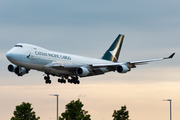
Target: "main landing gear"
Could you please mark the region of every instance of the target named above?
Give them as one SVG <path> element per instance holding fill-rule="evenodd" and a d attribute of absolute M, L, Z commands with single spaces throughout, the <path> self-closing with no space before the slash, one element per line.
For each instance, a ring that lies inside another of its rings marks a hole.
<path fill-rule="evenodd" d="M 60 78 L 62 79 L 58 79 L 58 82 L 61 83 L 66 83 L 66 79 L 65 81 L 64 77 Z"/>
<path fill-rule="evenodd" d="M 44 77 L 45 83 L 47 84 L 51 84 L 51 81 L 49 75 L 45 76 Z"/>
<path fill-rule="evenodd" d="M 80 81 L 79 81 L 77 76 L 73 77 L 70 78 L 72 79 L 68 79 L 68 82 L 72 84 L 72 83 L 76 84 L 80 84 Z"/>
<path fill-rule="evenodd" d="M 66 83 L 67 80 L 67 82 L 72 84 L 72 83 L 76 84 L 80 84 L 80 81 L 79 81 L 77 76 L 71 76 L 71 79 L 70 79 L 67 77 L 62 76 L 61 79 L 59 77 L 58 82 L 61 83 Z M 48 75 L 44 76 L 45 83 L 47 84 L 51 84 L 51 82 L 49 74 L 46 74 Z"/>
<path fill-rule="evenodd" d="M 80 81 L 79 81 L 77 76 L 71 76 L 71 79 L 68 79 L 68 76 L 67 78 L 64 78 L 63 75 L 61 79 L 58 79 L 58 82 L 61 83 L 66 83 L 66 79 L 67 79 L 67 82 L 72 84 L 72 83 L 76 84 L 80 84 Z"/>

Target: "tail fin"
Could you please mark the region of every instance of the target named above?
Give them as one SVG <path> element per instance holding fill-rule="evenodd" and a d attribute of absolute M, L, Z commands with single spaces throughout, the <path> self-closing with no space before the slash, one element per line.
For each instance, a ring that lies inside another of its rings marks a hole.
<path fill-rule="evenodd" d="M 118 61 L 119 56 L 123 41 L 124 37 L 124 35 L 119 34 L 115 41 L 113 43 L 110 47 L 105 53 L 102 58 L 102 59 L 111 61 L 116 62 Z"/>

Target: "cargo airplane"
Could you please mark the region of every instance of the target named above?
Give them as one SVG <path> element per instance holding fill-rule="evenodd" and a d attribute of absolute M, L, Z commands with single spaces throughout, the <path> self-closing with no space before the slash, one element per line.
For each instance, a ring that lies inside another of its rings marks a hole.
<path fill-rule="evenodd" d="M 86 77 L 90 76 L 101 75 L 107 72 L 116 71 L 119 73 L 124 73 L 129 72 L 132 68 L 136 68 L 137 65 L 141 65 L 150 62 L 173 58 L 173 57 L 175 53 L 172 54 L 168 57 L 161 58 L 155 59 L 144 60 L 119 63 L 118 60 L 122 45 L 124 37 L 124 35 L 119 34 L 108 50 L 107 50 L 101 58 L 92 58 L 80 56 L 69 54 L 59 52 L 51 51 L 35 45 L 33 45 L 22 43 L 16 44 L 13 48 L 9 50 L 6 54 L 7 59 L 13 64 L 8 65 L 8 70 L 15 73 L 16 75 L 21 76 L 28 73 L 31 69 L 43 72 L 45 73 L 44 78 L 46 84 L 51 84 L 50 75 L 59 77 L 58 82 L 62 83 L 66 83 L 66 81 L 70 83 L 78 84 L 81 82 L 77 79 L 80 77 Z"/>

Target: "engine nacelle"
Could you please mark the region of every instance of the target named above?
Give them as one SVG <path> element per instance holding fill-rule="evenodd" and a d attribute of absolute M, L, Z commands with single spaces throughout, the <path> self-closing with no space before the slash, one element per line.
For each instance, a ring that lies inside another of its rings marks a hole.
<path fill-rule="evenodd" d="M 30 71 L 25 68 L 17 66 L 13 64 L 11 64 L 8 66 L 8 70 L 11 72 L 13 72 L 19 76 L 23 76 L 23 75 L 28 73 Z"/>
<path fill-rule="evenodd" d="M 28 70 L 27 69 L 22 67 L 23 68 L 19 67 L 16 67 L 14 73 L 15 71 L 15 75 L 16 74 L 19 76 L 23 76 L 23 75 L 28 73 L 30 71 Z"/>
<path fill-rule="evenodd" d="M 126 65 L 120 65 L 116 67 L 117 72 L 120 73 L 125 73 L 129 71 L 130 71 L 130 67 L 129 69 Z"/>
<path fill-rule="evenodd" d="M 8 70 L 11 72 L 14 72 L 17 67 L 16 65 L 11 64 L 8 66 Z"/>
<path fill-rule="evenodd" d="M 89 70 L 88 69 L 84 67 L 81 67 L 76 69 L 76 74 L 79 76 L 87 76 L 89 74 Z"/>

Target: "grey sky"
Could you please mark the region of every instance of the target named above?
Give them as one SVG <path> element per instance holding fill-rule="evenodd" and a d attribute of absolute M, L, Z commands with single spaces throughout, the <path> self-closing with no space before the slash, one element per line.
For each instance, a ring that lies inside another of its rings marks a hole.
<path fill-rule="evenodd" d="M 118 109 L 122 105 L 126 104 L 130 111 L 130 119 L 135 120 L 143 119 L 150 120 L 157 118 L 157 120 L 164 120 L 168 115 L 163 114 L 168 112 L 166 107 L 167 103 L 162 103 L 161 99 L 167 98 L 171 97 L 175 102 L 174 109 L 174 119 L 179 120 L 178 112 L 180 112 L 180 104 L 176 101 L 180 100 L 179 95 L 180 90 L 178 86 L 180 78 L 179 73 L 180 67 L 180 46 L 179 35 L 180 27 L 180 1 L 176 0 L 153 0 L 149 1 L 139 0 L 115 0 L 111 1 L 107 0 L 102 1 L 92 0 L 51 0 L 15 0 L 0 0 L 0 58 L 1 62 L 0 72 L 1 76 L 0 93 L 2 95 L 1 99 L 0 107 L 5 109 L 0 109 L 0 119 L 9 119 L 12 115 L 15 105 L 22 103 L 24 101 L 28 101 L 32 103 L 42 119 L 47 120 L 55 115 L 53 98 L 48 96 L 50 94 L 60 94 L 61 98 L 61 111 L 63 111 L 65 105 L 73 99 L 78 99 L 78 95 L 85 95 L 82 99 L 87 109 L 92 115 L 93 120 L 110 120 L 114 109 Z M 171 60 L 153 63 L 147 65 L 141 66 L 126 74 L 111 73 L 101 76 L 80 79 L 83 85 L 76 86 L 67 84 L 65 85 L 59 85 L 57 82 L 57 77 L 52 78 L 52 85 L 48 86 L 44 84 L 43 73 L 31 70 L 29 74 L 22 77 L 18 77 L 12 73 L 8 72 L 7 67 L 9 63 L 5 56 L 6 52 L 16 44 L 21 42 L 33 44 L 44 47 L 51 50 L 99 58 L 107 50 L 118 34 L 124 34 L 125 37 L 119 61 L 128 61 L 145 59 L 163 57 L 167 56 L 176 51 L 175 57 Z M 67 90 L 67 94 L 63 93 Z M 152 108 L 156 108 L 155 112 Z M 13 96 L 8 96 L 9 93 Z"/>
<path fill-rule="evenodd" d="M 87 46 L 102 44 L 102 40 L 106 40 L 108 42 L 103 42 L 104 44 L 101 49 L 105 51 L 107 47 L 115 38 L 117 34 L 121 33 L 126 35 L 125 40 L 130 43 L 125 45 L 132 47 L 136 44 L 138 45 L 142 43 L 141 48 L 147 48 L 153 45 L 155 48 L 160 47 L 166 47 L 170 44 L 174 45 L 174 47 L 178 47 L 177 42 L 179 24 L 179 17 L 176 13 L 178 6 L 179 1 L 134 1 L 120 1 L 116 0 L 112 2 L 113 1 L 44 1 L 18 1 L 1 1 L 0 9 L 1 23 L 0 21 L 2 37 L 1 41 L 4 43 L 1 49 L 6 49 L 4 45 L 13 40 L 13 44 L 20 42 L 29 42 L 35 44 L 42 45 L 42 42 L 50 40 L 56 44 L 52 46 L 44 43 L 43 46 L 47 47 L 48 45 L 49 49 L 54 48 L 58 49 L 59 45 L 57 42 L 63 43 L 65 47 L 67 43 L 75 47 L 79 45 L 86 49 L 86 44 L 90 44 Z M 176 39 L 173 42 L 168 39 Z M 142 45 L 147 43 L 149 46 Z M 159 45 L 163 43 L 162 46 Z M 145 41 L 144 43 L 141 41 Z M 75 46 L 74 44 L 78 44 Z M 66 50 L 66 48 L 62 48 Z M 139 47 L 135 48 L 138 49 Z"/>

